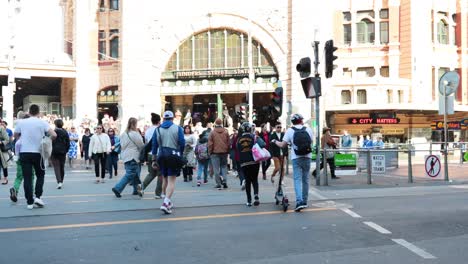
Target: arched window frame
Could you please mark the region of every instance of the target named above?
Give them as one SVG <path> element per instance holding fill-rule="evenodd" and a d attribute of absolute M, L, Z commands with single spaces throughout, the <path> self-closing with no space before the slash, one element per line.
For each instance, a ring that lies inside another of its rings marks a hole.
<path fill-rule="evenodd" d="M 197 33 L 188 38 L 181 43 L 169 60 L 165 71 L 204 70 L 231 68 L 246 68 L 248 59 L 247 45 L 248 39 L 247 34 L 229 29 L 223 28 L 217 28 Z M 253 67 L 259 67 L 270 66 L 274 67 L 271 57 L 259 42 L 253 38 L 252 45 Z M 204 39 L 206 36 L 207 45 L 200 45 L 205 51 L 197 49 L 200 39 Z M 200 55 L 207 56 L 201 59 Z M 238 42 L 237 46 L 232 42 Z"/>
<path fill-rule="evenodd" d="M 357 41 L 359 44 L 374 43 L 375 35 L 375 25 L 374 21 L 369 18 L 366 17 L 361 20 L 357 23 Z"/>
<path fill-rule="evenodd" d="M 444 45 L 448 45 L 449 43 L 449 23 L 444 19 L 440 19 L 437 24 L 437 37 L 438 43 Z"/>

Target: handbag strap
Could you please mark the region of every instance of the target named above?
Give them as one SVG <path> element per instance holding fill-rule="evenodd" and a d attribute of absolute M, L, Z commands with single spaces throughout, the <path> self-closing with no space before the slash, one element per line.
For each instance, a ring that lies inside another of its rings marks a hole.
<path fill-rule="evenodd" d="M 138 146 L 131 138 L 128 132 L 128 130 L 126 133 L 129 139 L 137 148 L 138 151 Z"/>

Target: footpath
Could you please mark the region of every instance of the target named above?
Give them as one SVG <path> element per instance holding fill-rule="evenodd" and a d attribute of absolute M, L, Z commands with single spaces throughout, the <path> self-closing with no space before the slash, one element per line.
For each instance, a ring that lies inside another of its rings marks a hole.
<path fill-rule="evenodd" d="M 16 169 L 13 165 L 9 169 L 9 185 L 0 185 L 0 217 L 34 216 L 38 215 L 43 216 L 59 214 L 71 214 L 70 217 L 76 217 L 84 213 L 94 213 L 114 211 L 153 210 L 158 214 L 162 200 L 154 198 L 155 181 L 147 188 L 143 197 L 132 195 L 133 186 L 127 186 L 120 199 L 115 197 L 111 189 L 124 174 L 123 164 L 119 164 L 119 176 L 99 184 L 94 183 L 94 170 L 87 170 L 79 166 L 70 170 L 67 165 L 63 189 L 58 190 L 52 168 L 47 168 L 43 199 L 46 203 L 46 207 L 39 209 L 27 210 L 22 187 L 20 190 L 18 203 L 12 203 L 9 198 L 9 189 L 13 184 Z M 423 195 L 427 193 L 447 193 L 467 191 L 468 187 L 468 181 L 467 164 L 461 165 L 451 164 L 449 173 L 451 182 L 443 181 L 443 174 L 436 179 L 430 179 L 422 174 L 415 173 L 414 183 L 407 183 L 407 168 L 403 167 L 386 171 L 386 174 L 373 176 L 373 184 L 367 185 L 367 176 L 365 172 L 354 175 L 344 175 L 338 180 L 329 180 L 329 186 L 315 186 L 315 180 L 311 178 L 309 201 L 315 202 L 328 200 L 410 195 Z M 246 199 L 245 192 L 240 189 L 239 179 L 229 172 L 227 179 L 229 188 L 225 190 L 218 190 L 214 188 L 214 180 L 209 177 L 209 183 L 198 187 L 195 182 L 183 182 L 183 177 L 178 177 L 175 194 L 172 199 L 176 208 L 216 206 L 244 206 Z M 261 172 L 259 177 L 261 206 L 269 206 L 275 209 L 274 196 L 277 187 L 278 175 L 276 179 L 276 184 L 272 184 L 270 179 L 261 180 Z M 284 192 L 289 196 L 292 209 L 294 205 L 294 187 L 292 177 L 292 168 L 290 165 L 284 181 Z M 142 178 L 146 176 L 147 170 L 145 165 L 142 169 Z M 271 166 L 267 174 L 272 172 Z M 414 172 L 419 168 L 413 167 Z"/>

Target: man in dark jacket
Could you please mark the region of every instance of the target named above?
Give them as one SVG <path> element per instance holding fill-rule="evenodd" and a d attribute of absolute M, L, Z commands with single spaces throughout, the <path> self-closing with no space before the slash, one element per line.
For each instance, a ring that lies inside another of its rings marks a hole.
<path fill-rule="evenodd" d="M 228 132 L 222 125 L 222 120 L 218 118 L 215 122 L 215 127 L 209 136 L 208 141 L 208 148 L 216 182 L 215 188 L 222 189 L 221 184 L 224 189 L 228 188 L 226 179 L 227 173 L 227 160 L 229 152 L 229 136 Z"/>

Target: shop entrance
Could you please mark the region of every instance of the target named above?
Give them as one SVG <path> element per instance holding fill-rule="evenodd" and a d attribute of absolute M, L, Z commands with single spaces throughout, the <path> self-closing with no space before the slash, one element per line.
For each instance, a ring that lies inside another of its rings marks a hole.
<path fill-rule="evenodd" d="M 101 124 L 107 122 L 111 122 L 117 120 L 119 116 L 119 110 L 118 106 L 119 96 L 118 86 L 109 86 L 99 91 L 97 97 L 98 107 L 97 105 L 98 121 Z"/>

